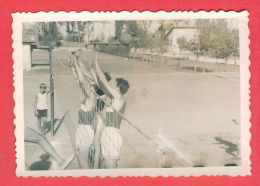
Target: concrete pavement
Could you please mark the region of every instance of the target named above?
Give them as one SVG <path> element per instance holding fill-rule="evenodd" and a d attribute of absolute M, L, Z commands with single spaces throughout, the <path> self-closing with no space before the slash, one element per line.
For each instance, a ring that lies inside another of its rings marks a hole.
<path fill-rule="evenodd" d="M 222 166 L 227 163 L 235 163 L 239 164 L 239 159 L 234 158 L 216 145 L 214 137 L 220 137 L 236 144 L 240 137 L 240 127 L 236 125 L 232 122 L 233 118 L 239 122 L 240 115 L 239 112 L 240 108 L 239 97 L 239 82 L 238 73 L 189 73 L 185 72 L 165 73 L 157 73 L 157 64 L 143 64 L 115 56 L 104 54 L 100 54 L 100 63 L 103 69 L 111 73 L 112 77 L 125 77 L 130 83 L 130 89 L 126 96 L 127 106 L 126 117 L 168 151 L 165 166 L 170 167 L 188 166 L 181 164 L 185 161 L 190 162 L 192 166 L 198 164 L 203 164 L 207 166 Z M 59 119 L 68 111 L 66 119 L 61 126 L 56 135 L 52 138 L 49 133 L 47 136 L 57 148 L 61 154 L 67 157 L 73 150 L 72 145 L 74 141 L 73 135 L 77 124 L 77 112 L 83 96 L 70 74 L 69 63 L 69 58 L 70 52 L 65 50 L 54 51 L 53 59 L 54 67 L 55 103 L 55 114 Z M 125 122 L 124 122 L 121 129 L 124 143 L 122 149 L 119 163 L 119 167 L 123 168 L 136 167 L 160 167 L 161 165 L 159 161 L 162 156 L 158 151 L 157 147 L 144 139 L 139 133 Z M 33 115 L 33 107 L 34 97 L 38 89 L 39 82 L 46 82 L 48 85 L 48 71 L 37 70 L 33 70 L 25 73 L 24 79 L 25 95 L 25 123 L 33 128 L 37 129 L 36 119 Z M 26 159 L 29 165 L 39 157 L 43 152 L 38 149 L 35 145 L 27 144 L 26 151 L 31 157 Z M 89 52 L 81 52 L 83 62 L 87 60 L 93 60 L 93 53 Z M 77 168 L 76 162 L 71 168 Z M 149 72 L 153 69 L 153 73 Z"/>
<path fill-rule="evenodd" d="M 37 91 L 39 91 L 39 84 L 43 82 L 49 85 L 49 69 L 33 69 L 30 71 L 24 72 L 24 96 L 25 126 L 30 127 L 38 132 L 37 119 L 34 115 L 34 102 Z M 71 140 L 65 123 L 68 122 L 68 113 L 62 110 L 60 105 L 60 101 L 55 92 L 55 134 L 53 137 L 49 131 L 46 135 L 46 137 L 54 147 L 59 154 L 60 154 L 62 158 L 66 159 L 74 152 Z M 37 145 L 30 143 L 25 143 L 25 154 L 26 168 L 30 167 L 34 163 L 40 161 L 40 156 L 46 153 Z M 48 109 L 48 118 L 47 120 L 49 125 L 48 126 L 50 129 L 50 109 Z M 77 163 L 72 163 L 72 165 L 68 168 L 72 169 L 78 167 Z"/>

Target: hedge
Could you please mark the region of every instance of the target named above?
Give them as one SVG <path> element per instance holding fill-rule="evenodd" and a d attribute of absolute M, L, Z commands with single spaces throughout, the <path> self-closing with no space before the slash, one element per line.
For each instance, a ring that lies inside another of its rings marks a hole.
<path fill-rule="evenodd" d="M 96 47 L 97 51 L 102 52 L 109 54 L 116 55 L 116 56 L 129 57 L 130 48 L 129 46 L 119 45 L 113 45 L 109 44 L 107 45 L 100 45 Z"/>

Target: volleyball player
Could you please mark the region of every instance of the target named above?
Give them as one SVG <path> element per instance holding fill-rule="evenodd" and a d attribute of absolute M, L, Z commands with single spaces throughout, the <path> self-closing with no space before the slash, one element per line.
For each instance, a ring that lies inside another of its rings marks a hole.
<path fill-rule="evenodd" d="M 90 70 L 88 71 L 87 71 L 85 66 L 80 61 L 78 56 L 77 56 L 78 64 L 81 70 L 82 74 L 87 79 L 85 80 L 89 81 L 91 86 L 93 86 L 96 96 L 97 94 L 96 101 L 96 112 L 94 112 L 95 121 L 92 122 L 92 125 L 95 132 L 94 139 L 94 151 L 90 151 L 89 153 L 94 153 L 87 157 L 89 157 L 89 161 L 90 163 L 93 157 L 94 159 L 93 169 L 94 168 L 100 168 L 100 157 L 101 151 L 100 140 L 102 132 L 104 128 L 105 116 L 104 112 L 105 102 L 109 100 L 107 98 L 103 91 L 99 88 L 96 73 L 93 68 L 93 64 L 89 63 Z M 104 72 L 105 77 L 107 81 L 111 81 L 111 76 L 106 72 Z M 77 55 L 77 53 L 73 52 L 75 53 L 72 54 Z"/>
<path fill-rule="evenodd" d="M 80 160 L 81 168 L 86 169 L 90 168 L 89 163 L 89 153 L 92 142 L 93 144 L 94 136 L 93 123 L 94 121 L 96 105 L 96 99 L 94 93 L 93 95 L 94 90 L 93 88 L 84 76 L 82 72 L 83 69 L 80 66 L 80 64 L 78 58 L 78 54 L 75 52 L 71 53 L 75 56 L 74 65 L 78 78 L 80 87 L 84 93 L 85 97 L 85 99 L 81 102 L 79 111 L 78 112 L 78 124 L 75 136 L 76 140 L 76 146 L 77 154 Z"/>
<path fill-rule="evenodd" d="M 119 157 L 121 147 L 122 143 L 122 138 L 120 132 L 120 126 L 123 118 L 121 114 L 125 113 L 126 103 L 123 96 L 128 90 L 130 85 L 129 85 L 128 81 L 122 78 L 116 78 L 114 83 L 114 87 L 107 81 L 104 74 L 100 68 L 98 61 L 96 56 L 95 65 L 98 82 L 100 86 L 107 96 L 108 96 L 112 99 L 111 106 L 106 106 L 106 120 L 105 124 L 106 126 L 103 131 L 101 137 L 102 164 L 102 168 L 116 168 Z"/>

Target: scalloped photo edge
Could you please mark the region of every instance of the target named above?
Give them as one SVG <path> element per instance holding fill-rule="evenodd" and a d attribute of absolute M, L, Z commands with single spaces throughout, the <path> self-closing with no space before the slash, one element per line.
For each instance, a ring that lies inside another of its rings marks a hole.
<path fill-rule="evenodd" d="M 251 168 L 250 153 L 251 155 L 250 140 L 251 136 L 250 129 L 251 125 L 250 121 L 251 113 L 249 108 L 250 104 L 250 86 L 249 82 L 250 78 L 250 69 L 249 71 L 250 62 L 249 58 L 250 54 L 249 46 L 250 42 L 249 36 L 250 32 L 248 25 L 249 17 L 248 11 L 234 12 L 236 11 L 209 11 L 211 12 L 203 11 L 194 12 L 192 11 L 178 11 L 168 12 L 162 11 L 154 12 L 148 11 L 140 12 L 136 11 L 130 12 L 126 11 L 116 12 L 89 12 L 85 11 L 81 12 L 66 12 L 62 11 L 56 12 L 45 12 L 41 11 L 36 13 L 26 12 L 17 12 L 12 14 L 13 21 L 12 25 L 13 53 L 14 84 L 15 90 L 13 95 L 15 102 L 14 111 L 15 117 L 14 121 L 15 127 L 16 165 L 17 163 L 16 174 L 19 177 L 26 177 L 30 176 L 35 177 L 68 177 L 66 176 L 79 177 L 83 176 L 90 177 L 116 177 L 120 176 L 125 177 L 141 177 L 145 176 L 154 177 L 161 176 L 166 177 L 170 176 L 177 177 L 183 176 L 185 177 L 196 176 L 220 176 L 224 175 L 233 176 L 242 176 L 251 175 Z M 24 95 L 23 60 L 23 47 L 22 45 L 23 37 L 22 33 L 23 23 L 33 22 L 72 21 L 104 21 L 127 20 L 152 20 L 191 19 L 229 19 L 239 19 L 239 39 L 240 61 L 244 61 L 240 63 L 240 106 L 241 136 L 240 141 L 241 149 L 240 153 L 241 159 L 241 165 L 237 166 L 201 167 L 182 167 L 168 168 L 134 168 L 112 169 L 84 169 L 62 170 L 46 170 L 30 171 L 25 169 L 25 164 L 24 129 L 25 131 L 24 115 L 25 111 L 24 106 Z"/>

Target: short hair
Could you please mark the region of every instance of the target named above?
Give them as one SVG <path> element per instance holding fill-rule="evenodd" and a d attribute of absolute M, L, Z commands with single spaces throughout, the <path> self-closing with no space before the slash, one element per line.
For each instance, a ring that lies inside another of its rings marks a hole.
<path fill-rule="evenodd" d="M 96 110 L 98 111 L 102 111 L 103 110 L 105 106 L 105 102 L 103 100 L 99 99 L 97 99 L 96 106 Z"/>
<path fill-rule="evenodd" d="M 40 89 L 43 85 L 44 86 L 46 87 L 46 84 L 44 83 L 40 83 L 40 87 L 39 85 Z"/>
<path fill-rule="evenodd" d="M 107 81 L 110 81 L 111 79 L 111 77 L 109 73 L 105 72 L 104 73 L 105 77 Z"/>
<path fill-rule="evenodd" d="M 94 85 L 94 89 L 96 94 L 99 96 L 103 96 L 104 94 L 103 90 L 96 85 Z"/>
<path fill-rule="evenodd" d="M 99 96 L 103 96 L 105 94 L 103 90 L 99 87 L 97 86 L 99 85 L 94 85 L 94 89 L 97 95 Z M 110 73 L 104 72 L 105 77 L 107 81 L 110 81 L 111 80 L 111 76 L 108 74 Z"/>
<path fill-rule="evenodd" d="M 116 78 L 116 82 L 118 87 L 119 87 L 120 93 L 123 95 L 127 92 L 130 86 L 127 80 L 126 80 L 122 78 Z"/>

